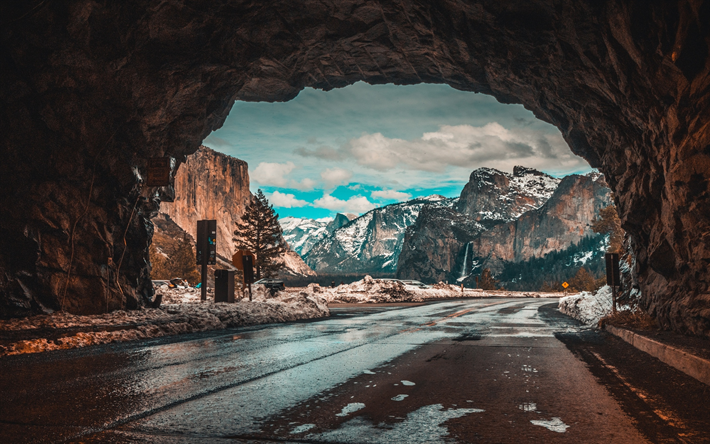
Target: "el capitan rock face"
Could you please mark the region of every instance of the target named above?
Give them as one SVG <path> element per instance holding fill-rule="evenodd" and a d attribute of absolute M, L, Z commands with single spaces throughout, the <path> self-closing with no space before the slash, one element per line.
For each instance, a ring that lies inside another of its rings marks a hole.
<path fill-rule="evenodd" d="M 151 300 L 147 254 L 157 202 L 152 191 L 140 186 L 147 157 L 171 155 L 180 161 L 225 120 L 234 99 L 275 101 L 292 99 L 305 86 L 329 89 L 364 80 L 373 83 L 445 83 L 461 90 L 491 94 L 503 102 L 523 103 L 540 118 L 557 126 L 573 150 L 603 172 L 615 194 L 624 227 L 632 237 L 637 260 L 635 270 L 645 307 L 665 326 L 698 334 L 710 333 L 710 131 L 710 95 L 709 68 L 710 1 L 623 2 L 611 0 L 512 2 L 344 1 L 327 3 L 304 0 L 275 1 L 267 6 L 236 0 L 217 3 L 144 0 L 131 3 L 75 0 L 43 3 L 9 2 L 0 7 L 0 101 L 5 105 L 0 117 L 2 137 L 0 248 L 0 315 L 14 316 L 60 308 L 81 313 L 142 306 Z"/>
<path fill-rule="evenodd" d="M 247 162 L 212 150 L 203 146 L 195 153 L 187 157 L 186 162 L 180 166 L 175 177 L 175 202 L 162 202 L 160 210 L 168 215 L 178 225 L 196 239 L 197 221 L 201 219 L 215 219 L 217 223 L 217 253 L 230 261 L 233 254 L 233 234 L 236 223 L 240 218 L 251 199 Z"/>

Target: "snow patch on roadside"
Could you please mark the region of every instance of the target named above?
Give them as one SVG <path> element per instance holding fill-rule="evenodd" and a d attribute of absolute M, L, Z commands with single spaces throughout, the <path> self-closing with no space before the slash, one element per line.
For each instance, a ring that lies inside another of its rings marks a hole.
<path fill-rule="evenodd" d="M 314 283 L 303 289 L 297 289 L 297 291 L 304 291 L 308 294 L 315 294 L 324 298 L 330 303 L 379 303 L 402 302 L 419 302 L 436 299 L 470 297 L 532 297 L 536 298 L 559 297 L 559 293 L 523 292 L 512 292 L 503 290 L 493 291 L 465 288 L 440 282 L 427 288 L 411 285 L 403 285 L 400 281 L 384 279 L 375 279 L 366 275 L 362 280 L 347 284 L 343 284 L 334 288 L 328 287 L 322 287 Z M 292 290 L 287 288 L 287 292 Z"/>
<path fill-rule="evenodd" d="M 559 310 L 563 313 L 580 321 L 588 325 L 597 325 L 600 319 L 606 316 L 612 312 L 612 294 L 611 289 L 608 285 L 602 287 L 595 292 L 583 292 L 565 297 L 560 299 L 559 304 Z"/>
<path fill-rule="evenodd" d="M 20 338 L 23 334 L 34 339 L 20 340 L 0 347 L 0 356 L 75 348 L 108 343 L 152 338 L 183 333 L 189 333 L 268 323 L 292 321 L 330 316 L 329 310 L 325 299 L 317 295 L 304 293 L 284 293 L 273 298 L 260 297 L 253 302 L 244 300 L 231 304 L 225 303 L 199 302 L 199 291 L 189 291 L 185 289 L 180 295 L 180 290 L 172 290 L 163 297 L 169 301 L 180 300 L 184 302 L 164 304 L 160 307 L 133 311 L 116 311 L 102 315 L 82 316 L 62 312 L 25 318 L 0 321 L 0 330 L 7 332 L 16 332 Z M 62 329 L 70 329 L 63 335 Z"/>

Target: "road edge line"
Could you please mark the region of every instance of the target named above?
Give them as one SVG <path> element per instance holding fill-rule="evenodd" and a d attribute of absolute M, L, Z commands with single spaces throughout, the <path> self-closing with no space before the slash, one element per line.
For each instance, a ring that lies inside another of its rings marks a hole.
<path fill-rule="evenodd" d="M 645 352 L 654 357 L 701 382 L 710 386 L 710 361 L 691 354 L 682 350 L 638 334 L 626 329 L 621 328 L 610 325 L 605 325 L 605 330 L 618 337 L 640 350 Z"/>

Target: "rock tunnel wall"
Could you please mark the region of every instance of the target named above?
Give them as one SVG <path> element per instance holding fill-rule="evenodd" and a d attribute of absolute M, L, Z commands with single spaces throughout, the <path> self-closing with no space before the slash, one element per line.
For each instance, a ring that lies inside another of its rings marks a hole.
<path fill-rule="evenodd" d="M 286 101 L 307 86 L 331 90 L 361 80 L 373 83 L 445 83 L 461 90 L 491 94 L 503 103 L 522 103 L 540 118 L 557 126 L 572 149 L 604 173 L 617 201 L 625 229 L 632 235 L 637 255 L 636 274 L 644 295 L 644 306 L 667 327 L 699 334 L 710 334 L 710 192 L 709 65 L 710 3 L 706 1 L 656 1 L 538 0 L 502 1 L 356 0 L 330 1 L 292 0 L 275 2 L 160 0 L 129 1 L 73 0 L 58 2 L 34 1 L 1 6 L 0 89 L 3 161 L 0 167 L 2 217 L 0 223 L 0 314 L 15 317 L 53 308 L 85 313 L 142 306 L 152 298 L 147 251 L 159 198 L 140 179 L 147 157 L 170 155 L 180 161 L 197 149 L 205 136 L 222 124 L 234 100 Z"/>

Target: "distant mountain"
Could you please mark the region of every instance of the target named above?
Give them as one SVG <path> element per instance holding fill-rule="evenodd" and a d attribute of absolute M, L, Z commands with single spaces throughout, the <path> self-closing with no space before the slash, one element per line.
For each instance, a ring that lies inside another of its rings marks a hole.
<path fill-rule="evenodd" d="M 305 256 L 315 244 L 349 222 L 358 216 L 351 214 L 346 214 L 338 213 L 334 218 L 312 219 L 305 218 L 285 217 L 279 220 L 283 231 L 283 237 L 292 249 L 301 256 Z"/>
<path fill-rule="evenodd" d="M 451 207 L 456 204 L 457 199 L 450 199 L 437 195 L 433 195 L 374 209 L 337 229 L 314 245 L 304 257 L 307 264 L 317 272 L 336 273 L 393 273 L 396 269 L 406 229 L 415 222 L 422 208 L 426 206 L 437 207 Z"/>
<path fill-rule="evenodd" d="M 480 168 L 472 172 L 469 181 L 461 192 L 460 198 L 456 206 L 457 211 L 487 226 L 491 226 L 501 222 L 506 222 L 516 219 L 526 212 L 540 207 L 547 201 L 557 188 L 561 180 L 531 168 L 516 166 L 512 175 L 508 173 L 489 168 Z"/>
<path fill-rule="evenodd" d="M 600 173 L 567 176 L 563 179 L 556 179 L 532 169 L 516 167 L 512 175 L 487 168 L 474 171 L 455 208 L 446 212 L 442 210 L 423 211 L 416 222 L 407 230 L 397 272 L 399 278 L 419 279 L 427 282 L 446 281 L 473 285 L 473 278 L 484 268 L 490 268 L 494 276 L 503 275 L 518 287 L 522 286 L 520 279 L 524 273 L 529 280 L 533 273 L 524 264 L 528 261 L 545 257 L 553 253 L 567 251 L 564 255 L 549 256 L 546 262 L 536 261 L 547 265 L 569 263 L 571 267 L 588 259 L 599 260 L 598 243 L 583 240 L 596 238 L 589 226 L 601 208 L 611 204 L 609 188 Z M 539 269 L 536 279 L 541 278 L 544 270 Z"/>
<path fill-rule="evenodd" d="M 479 261 L 481 268 L 488 268 L 495 273 L 502 271 L 504 262 L 520 263 L 534 257 L 541 257 L 551 252 L 564 250 L 586 237 L 591 237 L 595 235 L 590 226 L 600 209 L 611 204 L 610 191 L 603 177 L 598 172 L 587 175 L 571 175 L 564 178 L 550 198 L 539 208 L 527 212 L 513 221 L 498 225 L 482 233 L 474 239 L 470 246 L 471 261 Z"/>
<path fill-rule="evenodd" d="M 464 262 L 459 256 L 462 249 L 466 245 L 480 233 L 486 229 L 483 225 L 467 215 L 460 213 L 453 208 L 443 207 L 427 207 L 423 208 L 414 224 L 407 229 L 398 262 L 397 273 L 397 278 L 420 280 L 424 282 L 435 283 L 441 281 L 455 281 L 460 275 Z"/>

